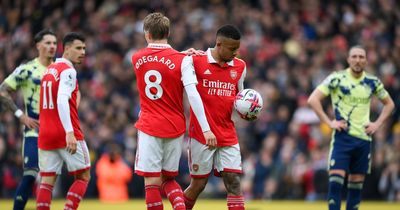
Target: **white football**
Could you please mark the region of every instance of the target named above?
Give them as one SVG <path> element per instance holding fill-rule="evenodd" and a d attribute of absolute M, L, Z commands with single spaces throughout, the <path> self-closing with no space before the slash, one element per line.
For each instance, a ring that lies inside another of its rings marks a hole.
<path fill-rule="evenodd" d="M 262 109 L 263 105 L 263 100 L 260 94 L 256 91 L 252 89 L 243 89 L 243 90 L 239 92 L 236 96 L 235 103 L 234 101 L 234 106 L 240 117 L 246 120 L 253 120 L 257 119 L 258 116 Z"/>

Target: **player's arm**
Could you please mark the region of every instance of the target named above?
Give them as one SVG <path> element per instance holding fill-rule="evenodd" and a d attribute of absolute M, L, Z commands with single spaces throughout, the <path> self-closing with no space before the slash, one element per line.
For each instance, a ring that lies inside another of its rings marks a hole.
<path fill-rule="evenodd" d="M 60 79 L 58 92 L 57 97 L 57 105 L 59 117 L 66 134 L 66 143 L 67 145 L 66 150 L 72 154 L 76 153 L 77 146 L 77 142 L 74 133 L 71 119 L 70 114 L 69 102 L 68 102 L 71 97 L 71 95 L 76 86 L 76 71 L 73 69 L 68 69 L 63 71 L 60 75 Z"/>
<path fill-rule="evenodd" d="M 215 147 L 217 144 L 215 135 L 213 134 L 207 121 L 204 108 L 203 103 L 199 94 L 196 88 L 197 83 L 197 79 L 195 74 L 195 70 L 194 70 L 192 57 L 186 56 L 182 62 L 182 81 L 185 88 L 185 91 L 188 97 L 188 100 L 195 116 L 199 123 L 203 132 L 203 134 L 206 140 L 206 144 L 208 145 L 210 149 Z"/>
<path fill-rule="evenodd" d="M 347 125 L 346 121 L 342 120 L 341 121 L 331 120 L 328 116 L 324 110 L 322 106 L 322 101 L 326 96 L 322 91 L 317 88 L 316 88 L 309 97 L 308 99 L 308 103 L 310 106 L 318 116 L 320 120 L 328 125 L 333 129 L 335 129 L 339 131 L 347 129 Z"/>
<path fill-rule="evenodd" d="M 247 69 L 246 66 L 245 66 L 241 76 L 238 82 L 238 92 L 239 92 L 244 89 L 244 83 L 245 77 L 247 73 Z"/>
<path fill-rule="evenodd" d="M 12 99 L 11 94 L 17 90 L 18 84 L 17 84 L 19 80 L 15 79 L 20 75 L 20 70 L 17 68 L 0 86 L 0 101 L 1 105 L 5 107 L 7 109 L 12 111 L 17 118 L 19 118 L 20 122 L 22 123 L 30 129 L 37 128 L 38 128 L 39 124 L 38 120 L 36 120 L 27 116 L 22 110 L 18 108 L 14 101 Z M 12 88 L 12 85 L 7 84 L 10 83 L 14 85 Z"/>
<path fill-rule="evenodd" d="M 11 97 L 11 94 L 16 91 L 13 89 L 5 83 L 3 82 L 0 86 L 0 101 L 1 105 L 15 113 L 18 109 L 17 105 L 14 102 Z M 21 115 L 17 116 L 19 118 L 20 116 Z M 21 109 L 20 111 L 22 112 Z"/>
<path fill-rule="evenodd" d="M 238 81 L 237 85 L 238 91 L 239 92 L 244 89 L 244 81 L 247 73 L 247 69 L 246 66 L 245 66 L 241 76 L 239 80 Z M 250 116 L 252 117 L 247 116 L 243 116 L 242 118 L 248 121 L 253 121 L 257 119 L 257 116 Z M 231 108 L 234 109 L 234 107 Z"/>
<path fill-rule="evenodd" d="M 375 122 L 371 122 L 366 125 L 365 128 L 365 132 L 369 135 L 371 135 L 375 133 L 382 125 L 391 115 L 395 107 L 394 103 L 392 99 L 388 93 L 387 96 L 379 100 L 382 102 L 383 106 L 383 108 L 379 116 Z"/>
<path fill-rule="evenodd" d="M 76 103 L 77 107 L 79 107 L 81 99 L 81 93 L 78 89 Z"/>

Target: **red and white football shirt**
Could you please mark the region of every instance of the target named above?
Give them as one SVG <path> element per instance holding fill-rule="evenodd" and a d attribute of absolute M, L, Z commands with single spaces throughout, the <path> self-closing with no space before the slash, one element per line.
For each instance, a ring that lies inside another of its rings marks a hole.
<path fill-rule="evenodd" d="M 202 99 L 208 122 L 212 131 L 216 137 L 218 146 L 229 146 L 237 144 L 238 142 L 236 131 L 232 118 L 233 105 L 236 95 L 239 91 L 238 82 L 244 79 L 246 68 L 245 62 L 241 59 L 235 58 L 221 67 L 211 55 L 211 49 L 208 49 L 206 55 L 198 56 L 193 56 L 193 62 L 198 82 L 197 89 Z M 201 142 L 202 144 L 206 143 L 200 126 L 192 110 L 191 109 L 190 118 L 189 136 Z"/>
<path fill-rule="evenodd" d="M 175 138 L 181 136 L 186 130 L 183 102 L 183 96 L 184 86 L 190 84 L 197 84 L 197 80 L 194 72 L 184 71 L 185 65 L 189 62 L 183 62 L 185 55 L 173 49 L 167 44 L 149 44 L 148 47 L 139 51 L 132 56 L 132 62 L 137 81 L 137 86 L 140 98 L 140 111 L 139 118 L 135 125 L 136 128 L 149 135 L 162 138 Z"/>
<path fill-rule="evenodd" d="M 39 120 L 40 126 L 39 130 L 38 147 L 44 150 L 52 150 L 66 147 L 66 134 L 59 116 L 59 111 L 57 105 L 57 100 L 59 91 L 65 91 L 58 88 L 61 82 L 68 83 L 68 86 L 71 86 L 71 92 L 69 100 L 68 99 L 70 113 L 70 117 L 75 137 L 79 141 L 84 140 L 84 136 L 80 126 L 79 117 L 78 119 L 77 102 L 78 84 L 76 80 L 76 71 L 71 62 L 62 58 L 56 60 L 56 62 L 50 65 L 46 70 L 41 81 L 40 100 L 40 111 Z M 62 82 L 60 78 L 63 72 L 68 74 L 63 75 L 66 79 Z"/>

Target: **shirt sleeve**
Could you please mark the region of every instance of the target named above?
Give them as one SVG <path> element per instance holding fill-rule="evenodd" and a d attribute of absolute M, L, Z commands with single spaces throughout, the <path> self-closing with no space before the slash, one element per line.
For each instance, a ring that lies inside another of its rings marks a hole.
<path fill-rule="evenodd" d="M 383 99 L 385 98 L 389 95 L 387 91 L 384 87 L 383 83 L 378 79 L 376 79 L 376 88 L 374 92 L 374 95 L 378 97 L 379 99 Z"/>
<path fill-rule="evenodd" d="M 238 92 L 239 92 L 244 89 L 244 81 L 247 73 L 247 69 L 246 66 L 245 66 L 241 76 L 238 82 Z"/>
<path fill-rule="evenodd" d="M 182 61 L 181 70 L 182 74 L 182 78 L 181 79 L 184 86 L 186 86 L 190 84 L 195 84 L 196 86 L 198 82 L 197 79 L 193 63 L 193 60 L 191 56 L 185 56 L 183 60 Z"/>
<path fill-rule="evenodd" d="M 185 86 L 185 90 L 188 96 L 188 100 L 192 109 L 192 110 L 198 121 L 203 132 L 209 131 L 210 129 L 210 127 L 207 121 L 204 108 L 200 95 L 197 90 L 196 87 L 196 85 L 192 83 L 192 84 L 187 85 Z"/>
<path fill-rule="evenodd" d="M 340 81 L 338 77 L 337 78 L 337 73 L 333 73 L 329 75 L 317 88 L 319 90 L 326 96 L 330 94 L 334 90 L 338 87 Z"/>
<path fill-rule="evenodd" d="M 58 96 L 63 95 L 69 96 L 67 97 L 70 98 L 72 93 L 76 87 L 76 76 L 77 74 L 75 69 L 70 68 L 61 72 L 60 77 L 59 87 L 58 92 Z"/>
<path fill-rule="evenodd" d="M 15 90 L 24 85 L 26 79 L 28 74 L 26 68 L 25 70 L 24 65 L 19 65 L 13 72 L 13 73 L 8 76 L 4 81 L 8 86 L 14 90 Z"/>
<path fill-rule="evenodd" d="M 70 116 L 69 98 L 70 98 L 72 93 L 76 86 L 76 71 L 73 69 L 67 69 L 60 74 L 60 80 L 57 98 L 57 105 L 59 116 L 65 132 L 69 132 L 73 131 L 73 128 Z"/>

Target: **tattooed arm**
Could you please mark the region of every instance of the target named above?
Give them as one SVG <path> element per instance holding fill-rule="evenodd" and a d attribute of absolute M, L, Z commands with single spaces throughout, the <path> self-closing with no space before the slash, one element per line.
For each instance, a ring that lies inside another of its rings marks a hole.
<path fill-rule="evenodd" d="M 12 89 L 12 88 L 5 83 L 0 84 L 0 104 L 6 107 L 6 109 L 7 109 L 11 110 L 20 121 L 29 128 L 31 129 L 36 128 L 38 128 L 39 124 L 38 120 L 31 118 L 24 114 L 22 110 L 20 110 L 12 99 L 10 94 L 16 91 Z"/>
<path fill-rule="evenodd" d="M 15 104 L 11 97 L 11 93 L 16 91 L 14 90 L 5 83 L 2 83 L 0 86 L 0 103 L 8 109 L 15 113 L 18 109 L 17 105 Z"/>

